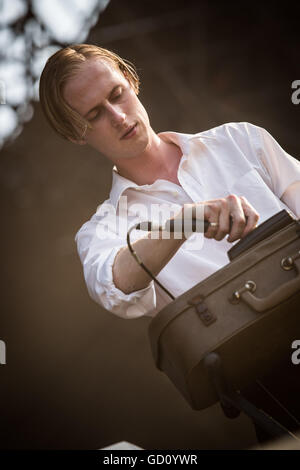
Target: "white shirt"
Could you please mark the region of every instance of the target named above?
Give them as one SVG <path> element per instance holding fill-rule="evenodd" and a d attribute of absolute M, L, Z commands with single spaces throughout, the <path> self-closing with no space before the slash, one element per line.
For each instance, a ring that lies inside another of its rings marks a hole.
<path fill-rule="evenodd" d="M 95 214 L 80 228 L 75 237 L 80 258 L 83 265 L 85 281 L 91 298 L 109 311 L 127 320 L 145 315 L 154 316 L 172 299 L 152 280 L 146 288 L 126 295 L 114 285 L 112 271 L 113 262 L 120 248 L 127 246 L 126 235 L 128 228 L 142 220 L 151 220 L 149 215 L 151 204 L 171 207 L 178 212 L 183 203 L 190 203 L 225 197 L 230 194 L 244 195 L 260 215 L 259 224 L 282 209 L 289 209 L 296 217 L 300 218 L 300 162 L 285 152 L 275 140 L 265 129 L 246 122 L 239 123 L 227 123 L 194 135 L 167 132 L 159 133 L 160 138 L 180 145 L 183 154 L 179 164 L 177 176 L 181 186 L 163 179 L 156 180 L 153 184 L 140 186 L 120 175 L 115 165 L 112 170 L 113 176 L 110 197 L 98 207 Z M 218 241 L 204 237 L 202 233 L 194 233 L 179 249 L 156 277 L 176 298 L 229 262 L 227 251 L 234 245 L 225 239 Z M 131 233 L 131 242 L 146 236 L 146 232 L 134 230 Z M 121 203 L 124 198 L 127 203 L 128 213 L 122 215 Z M 148 215 L 137 211 L 138 203 L 149 209 Z M 284 193 L 288 196 L 284 200 L 289 202 L 289 207 L 280 199 Z"/>

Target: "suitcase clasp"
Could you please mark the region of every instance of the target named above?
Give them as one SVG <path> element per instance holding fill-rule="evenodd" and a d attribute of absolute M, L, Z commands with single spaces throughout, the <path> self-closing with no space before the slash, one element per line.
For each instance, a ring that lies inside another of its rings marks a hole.
<path fill-rule="evenodd" d="M 199 295 L 194 298 L 187 303 L 193 306 L 194 306 L 200 318 L 205 326 L 209 326 L 209 325 L 217 320 L 217 318 L 213 313 L 209 311 L 207 306 L 204 301 L 204 298 L 200 295 Z"/>

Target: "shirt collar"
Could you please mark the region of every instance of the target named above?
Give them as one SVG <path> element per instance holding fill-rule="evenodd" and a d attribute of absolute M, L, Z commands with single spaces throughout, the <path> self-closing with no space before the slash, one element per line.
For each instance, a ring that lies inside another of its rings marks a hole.
<path fill-rule="evenodd" d="M 110 200 L 116 209 L 120 197 L 125 190 L 129 188 L 139 188 L 148 189 L 152 187 L 155 183 L 148 185 L 138 185 L 132 181 L 122 176 L 118 173 L 116 165 L 114 165 L 112 171 L 112 187 L 110 193 Z M 186 134 L 170 131 L 158 133 L 159 137 L 167 142 L 172 142 L 179 146 L 183 154 L 182 158 L 188 158 L 190 151 L 190 140 L 196 136 L 193 134 Z"/>

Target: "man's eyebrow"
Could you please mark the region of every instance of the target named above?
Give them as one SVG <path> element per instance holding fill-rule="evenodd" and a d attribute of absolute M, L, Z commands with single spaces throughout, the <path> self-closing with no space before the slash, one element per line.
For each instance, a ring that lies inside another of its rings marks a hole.
<path fill-rule="evenodd" d="M 97 104 L 97 105 L 90 109 L 84 116 L 85 119 L 92 111 L 96 110 L 99 106 L 99 104 Z M 114 86 L 114 87 L 111 91 L 108 96 L 111 97 L 115 91 L 115 90 L 121 86 L 119 83 L 118 85 Z"/>

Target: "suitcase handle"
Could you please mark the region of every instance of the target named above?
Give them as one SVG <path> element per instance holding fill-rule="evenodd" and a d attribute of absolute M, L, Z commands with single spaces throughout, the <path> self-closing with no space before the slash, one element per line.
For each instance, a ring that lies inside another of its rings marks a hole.
<path fill-rule="evenodd" d="M 300 256 L 298 259 L 294 259 L 293 263 L 296 268 L 297 272 L 297 277 L 287 282 L 286 282 L 275 290 L 269 295 L 263 298 L 259 298 L 254 295 L 248 290 L 244 290 L 240 292 L 239 297 L 241 299 L 249 306 L 254 310 L 258 312 L 263 312 L 274 307 L 280 303 L 286 300 L 296 292 L 300 291 Z"/>

